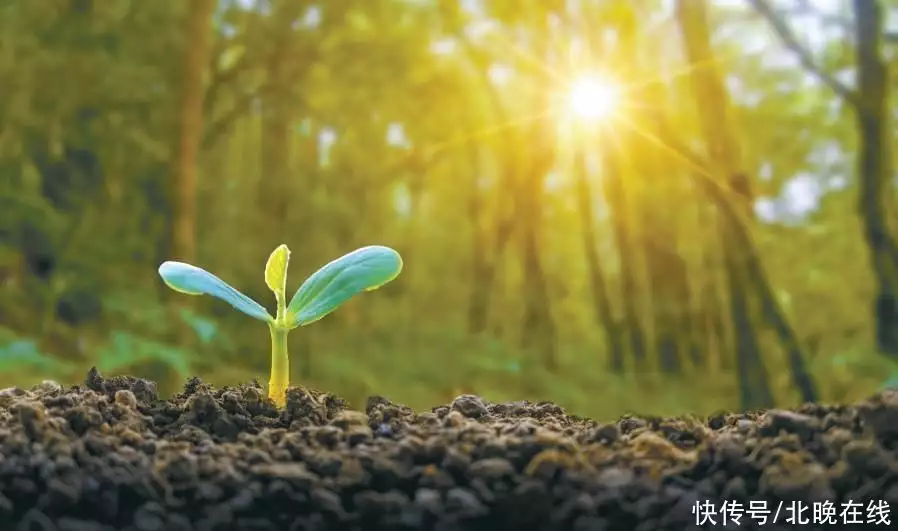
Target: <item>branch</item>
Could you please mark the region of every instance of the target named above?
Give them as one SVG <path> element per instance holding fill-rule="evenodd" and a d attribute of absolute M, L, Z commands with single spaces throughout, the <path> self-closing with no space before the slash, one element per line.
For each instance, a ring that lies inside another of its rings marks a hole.
<path fill-rule="evenodd" d="M 205 108 L 204 112 L 210 113 L 214 111 L 221 91 L 228 85 L 232 84 L 240 74 L 249 69 L 250 65 L 250 61 L 245 51 L 230 67 L 222 69 L 213 67 L 212 72 L 212 79 L 207 89 L 204 100 Z M 215 63 L 219 62 L 221 57 L 220 54 L 214 58 Z"/>
<path fill-rule="evenodd" d="M 830 25 L 835 26 L 844 30 L 851 31 L 852 27 L 852 21 L 848 18 L 837 15 L 832 15 L 821 13 L 819 8 L 810 0 L 798 0 L 796 6 L 786 11 L 790 14 L 801 15 L 811 15 L 815 17 L 825 25 Z"/>
<path fill-rule="evenodd" d="M 220 93 L 229 85 L 233 85 L 244 72 L 267 65 L 269 73 L 273 70 L 270 66 L 271 62 L 282 60 L 290 43 L 289 40 L 294 33 L 291 24 L 299 15 L 304 5 L 302 2 L 286 2 L 277 4 L 279 9 L 264 22 L 272 24 L 269 27 L 252 17 L 240 37 L 231 43 L 234 47 L 242 43 L 247 49 L 230 67 L 223 69 L 213 69 L 213 78 L 205 94 L 204 104 L 208 113 L 214 112 Z M 205 129 L 202 144 L 202 149 L 209 149 L 229 130 L 236 120 L 245 114 L 250 103 L 265 90 L 270 90 L 272 84 L 278 81 L 268 79 L 261 85 L 238 96 L 234 105 L 217 120 L 211 120 Z M 259 32 L 264 32 L 269 39 L 269 48 L 260 53 L 251 51 L 250 43 Z M 224 46 L 222 52 L 228 48 Z"/>
<path fill-rule="evenodd" d="M 247 112 L 247 107 L 258 94 L 257 90 L 247 92 L 241 96 L 233 106 L 217 120 L 211 121 L 205 129 L 201 146 L 204 150 L 212 147 L 224 133 L 228 132 L 235 121 Z"/>
<path fill-rule="evenodd" d="M 859 100 L 855 91 L 843 84 L 831 75 L 823 71 L 816 62 L 808 49 L 802 46 L 786 22 L 779 17 L 766 0 L 747 0 L 757 12 L 768 21 L 784 45 L 797 56 L 801 65 L 809 72 L 830 88 L 844 101 L 855 108 L 859 108 Z"/>

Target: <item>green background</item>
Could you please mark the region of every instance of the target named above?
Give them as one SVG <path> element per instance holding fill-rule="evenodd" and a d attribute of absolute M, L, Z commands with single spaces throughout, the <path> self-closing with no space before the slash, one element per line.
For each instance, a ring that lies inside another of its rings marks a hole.
<path fill-rule="evenodd" d="M 402 276 L 380 290 L 357 297 L 324 320 L 290 334 L 292 381 L 340 394 L 358 407 L 373 393 L 423 409 L 471 392 L 493 400 L 552 400 L 579 414 L 609 419 L 626 411 L 665 414 L 790 405 L 808 398 L 841 402 L 865 397 L 894 379 L 893 345 L 876 334 L 876 298 L 893 292 L 895 259 L 872 262 L 868 226 L 895 222 L 890 95 L 869 79 L 883 62 L 886 87 L 897 79 L 894 27 L 858 35 L 851 2 L 772 2 L 785 41 L 765 14 L 766 2 L 328 0 L 312 1 L 110 0 L 10 0 L 0 6 L 0 385 L 28 386 L 49 378 L 76 384 L 90 367 L 156 379 L 164 393 L 174 392 L 190 374 L 219 385 L 269 377 L 267 327 L 208 297 L 192 298 L 167 291 L 155 272 L 162 260 L 181 259 L 213 272 L 274 311 L 274 301 L 262 278 L 266 257 L 281 242 L 292 248 L 288 293 L 324 263 L 365 244 L 395 247 L 406 261 Z M 615 81 L 621 97 L 611 116 L 589 121 L 569 114 L 565 98 L 567 85 L 594 70 Z M 861 114 L 885 131 L 879 139 L 858 127 Z M 878 256 L 895 256 L 890 235 Z M 894 11 L 898 2 L 860 2 Z M 878 323 L 888 332 L 891 321 L 881 311 Z M 871 189 L 873 203 L 857 203 Z"/>

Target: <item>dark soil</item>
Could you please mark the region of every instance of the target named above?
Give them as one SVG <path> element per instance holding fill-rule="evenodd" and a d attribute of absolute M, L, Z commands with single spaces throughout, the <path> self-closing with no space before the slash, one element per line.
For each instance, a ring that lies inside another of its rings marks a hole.
<path fill-rule="evenodd" d="M 423 414 L 379 397 L 369 398 L 364 413 L 349 410 L 338 397 L 303 389 L 291 389 L 286 409 L 275 409 L 257 384 L 216 390 L 196 379 L 189 380 L 182 393 L 166 401 L 159 400 L 153 382 L 125 377 L 105 379 L 92 370 L 83 385 L 68 389 L 49 382 L 28 391 L 16 388 L 0 391 L 0 531 L 359 530 L 693 530 L 699 517 L 705 528 L 723 528 L 723 516 L 743 516 L 728 529 L 886 529 L 898 500 L 898 392 L 886 392 L 854 406 L 805 405 L 797 409 L 697 417 L 659 418 L 629 416 L 607 425 L 569 415 L 552 403 L 490 403 L 475 396 L 463 396 Z M 720 511 L 723 501 L 740 503 L 730 513 Z M 748 508 L 770 510 L 766 523 Z"/>

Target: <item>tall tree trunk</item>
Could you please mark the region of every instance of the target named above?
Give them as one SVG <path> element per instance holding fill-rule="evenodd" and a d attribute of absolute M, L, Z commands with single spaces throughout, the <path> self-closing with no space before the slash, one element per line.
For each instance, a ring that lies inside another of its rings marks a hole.
<path fill-rule="evenodd" d="M 169 241 L 166 259 L 174 259 L 190 263 L 196 260 L 197 178 L 196 174 L 200 144 L 202 139 L 204 122 L 203 108 L 204 88 L 203 75 L 209 62 L 212 27 L 212 15 L 215 4 L 214 0 L 190 0 L 185 21 L 186 42 L 180 72 L 180 103 L 175 144 L 170 161 L 169 180 L 167 189 L 170 212 L 167 229 Z M 167 364 L 153 363 L 147 370 L 148 376 L 158 382 L 162 394 L 173 392 L 179 383 L 177 375 Z M 178 297 L 169 299 L 172 310 L 191 308 L 193 300 L 189 298 Z M 188 344 L 194 339 L 189 329 L 182 325 L 175 329 L 180 344 Z"/>
<path fill-rule="evenodd" d="M 505 252 L 508 243 L 516 228 L 517 216 L 517 197 L 520 180 L 518 155 L 514 149 L 504 145 L 495 152 L 499 160 L 500 173 L 498 182 L 492 194 L 496 203 L 495 216 L 491 220 L 486 217 L 486 203 L 484 195 L 478 188 L 479 175 L 473 176 L 472 189 L 469 199 L 469 213 L 475 232 L 473 241 L 471 294 L 467 311 L 467 331 L 474 337 L 487 330 L 496 274 Z M 489 78 L 490 59 L 468 40 L 462 39 L 462 44 L 479 72 L 476 80 L 487 97 L 488 109 L 493 113 L 494 124 L 505 125 L 511 123 L 500 96 Z M 479 171 L 480 165 L 479 154 L 472 150 L 472 165 Z M 484 126 L 474 121 L 472 116 L 466 116 L 474 128 Z"/>
<path fill-rule="evenodd" d="M 543 369 L 551 373 L 556 371 L 558 367 L 556 351 L 556 330 L 552 314 L 547 282 L 541 259 L 541 245 L 536 221 L 530 221 L 529 216 L 522 226 L 522 243 L 521 254 L 526 282 L 524 289 L 524 310 L 521 339 L 524 348 L 534 348 L 542 361 Z"/>
<path fill-rule="evenodd" d="M 604 151 L 605 174 L 604 179 L 604 194 L 610 208 L 614 235 L 620 259 L 620 275 L 624 333 L 633 357 L 634 367 L 637 371 L 645 368 L 646 356 L 645 334 L 640 318 L 638 282 L 635 275 L 636 267 L 636 255 L 631 234 L 629 204 L 623 182 L 624 177 L 623 172 L 622 155 L 616 146 L 608 146 Z"/>
<path fill-rule="evenodd" d="M 468 332 L 472 335 L 478 335 L 486 330 L 497 267 L 501 261 L 517 221 L 514 203 L 517 187 L 517 182 L 514 176 L 517 165 L 511 162 L 514 153 L 510 153 L 505 158 L 500 181 L 496 189 L 496 199 L 502 204 L 506 198 L 510 204 L 503 205 L 507 208 L 499 208 L 496 217 L 491 226 L 484 226 L 483 219 L 484 209 L 482 193 L 475 187 L 470 198 L 469 211 L 474 228 L 472 264 L 472 289 L 467 314 Z"/>
<path fill-rule="evenodd" d="M 257 210 L 266 214 L 260 217 L 259 243 L 269 250 L 284 242 L 287 227 L 289 202 L 293 193 L 292 179 L 290 173 L 290 149 L 291 127 L 296 105 L 286 92 L 292 87 L 284 86 L 283 66 L 287 51 L 281 48 L 269 65 L 268 69 L 271 83 L 262 100 L 261 135 L 261 172 L 257 202 Z"/>
<path fill-rule="evenodd" d="M 199 147 L 203 132 L 203 74 L 209 62 L 210 44 L 212 27 L 211 20 L 215 2 L 211 0 L 190 0 L 185 29 L 187 37 L 181 72 L 180 106 L 177 141 L 172 159 L 170 190 L 172 195 L 171 248 L 172 258 L 189 262 L 195 260 L 196 246 L 196 169 Z"/>
<path fill-rule="evenodd" d="M 728 104 L 721 80 L 713 71 L 708 71 L 712 62 L 705 8 L 704 0 L 678 0 L 676 7 L 677 17 L 682 33 L 689 63 L 703 67 L 691 70 L 691 78 L 703 132 L 711 161 L 712 173 L 721 174 L 729 181 L 736 176 L 739 163 L 735 142 L 729 136 Z M 746 409 L 773 407 L 773 399 L 764 365 L 760 355 L 756 329 L 752 320 L 747 291 L 748 285 L 744 270 L 745 255 L 754 249 L 747 250 L 733 245 L 733 232 L 741 229 L 736 227 L 741 221 L 721 213 L 720 234 L 721 247 L 724 257 L 736 355 L 741 406 Z"/>
<path fill-rule="evenodd" d="M 648 284 L 651 291 L 651 311 L 654 323 L 654 335 L 655 351 L 661 372 L 668 374 L 676 374 L 682 370 L 683 353 L 688 351 L 691 342 L 691 324 L 688 308 L 689 295 L 688 286 L 682 284 L 685 274 L 685 264 L 674 249 L 669 246 L 670 241 L 676 241 L 672 231 L 666 230 L 658 220 L 648 215 L 644 232 L 646 236 L 642 241 L 648 272 Z M 650 206 L 647 211 L 653 210 Z"/>
<path fill-rule="evenodd" d="M 877 345 L 882 352 L 898 358 L 898 251 L 887 221 L 886 203 L 887 191 L 892 178 L 891 141 L 888 70 L 882 50 L 882 41 L 884 20 L 881 3 L 877 0 L 853 0 L 856 42 L 857 78 L 859 97 L 856 115 L 860 140 L 857 169 L 859 181 L 858 213 L 861 219 L 877 286 L 877 293 L 874 306 Z"/>
<path fill-rule="evenodd" d="M 581 222 L 581 231 L 585 258 L 588 270 L 590 292 L 596 324 L 604 329 L 609 359 L 609 370 L 615 374 L 623 374 L 625 367 L 625 351 L 622 344 L 609 296 L 605 274 L 597 251 L 596 222 L 593 205 L 594 197 L 589 183 L 584 150 L 578 149 L 575 155 L 575 172 L 578 206 Z"/>
<path fill-rule="evenodd" d="M 710 65 L 691 72 L 703 129 L 708 143 L 713 169 L 727 177 L 727 186 L 725 194 L 719 189 L 713 190 L 720 195 L 716 203 L 721 215 L 722 248 L 725 254 L 737 352 L 737 366 L 740 370 L 740 382 L 753 388 L 740 390 L 746 407 L 769 407 L 772 403 L 772 396 L 768 387 L 766 370 L 757 348 L 757 340 L 750 314 L 744 314 L 750 310 L 748 290 L 753 288 L 758 296 L 760 314 L 774 329 L 784 347 L 790 366 L 791 377 L 803 400 L 812 401 L 817 399 L 816 387 L 805 365 L 803 353 L 797 336 L 777 301 L 749 232 L 749 223 L 754 221 L 750 180 L 740 169 L 741 164 L 738 147 L 729 129 L 728 111 L 729 105 L 721 78 Z M 693 0 L 680 0 L 677 4 L 677 15 L 683 33 L 689 59 L 692 64 L 713 65 L 707 23 L 706 4 Z M 747 367 L 747 374 L 741 375 L 743 366 Z"/>
<path fill-rule="evenodd" d="M 524 310 L 521 335 L 522 347 L 536 349 L 545 371 L 554 372 L 558 368 L 556 328 L 552 313 L 547 281 L 542 262 L 542 240 L 541 236 L 543 193 L 545 175 L 554 163 L 553 137 L 550 141 L 545 130 L 550 124 L 540 122 L 534 124 L 517 151 L 519 157 L 529 149 L 529 156 L 523 155 L 528 163 L 521 166 L 527 169 L 522 173 L 515 200 L 516 226 L 520 228 L 521 259 L 524 276 Z"/>
<path fill-rule="evenodd" d="M 604 194 L 611 213 L 611 219 L 620 261 L 620 281 L 623 317 L 622 322 L 625 336 L 633 358 L 633 368 L 637 371 L 648 369 L 648 353 L 647 336 L 643 321 L 643 294 L 637 274 L 641 269 L 643 256 L 639 253 L 636 224 L 639 220 L 643 199 L 635 187 L 628 185 L 628 176 L 638 172 L 636 159 L 643 155 L 636 153 L 640 138 L 630 130 L 615 134 L 621 136 L 616 141 L 606 135 L 601 141 L 607 146 L 603 149 L 604 171 Z M 620 0 L 608 4 L 612 10 L 608 16 L 614 17 L 618 35 L 618 42 L 615 48 L 617 60 L 615 67 L 624 76 L 635 76 L 638 59 L 636 49 L 640 44 L 637 39 L 638 29 L 638 17 L 630 2 Z"/>
<path fill-rule="evenodd" d="M 857 89 L 853 90 L 821 68 L 807 48 L 801 45 L 787 23 L 777 14 L 766 0 L 749 0 L 752 5 L 771 25 L 785 46 L 791 50 L 804 68 L 832 90 L 847 104 L 854 109 L 858 126 L 859 146 L 857 165 L 859 192 L 857 207 L 869 253 L 877 290 L 872 310 L 876 325 L 876 343 L 881 353 L 898 358 L 898 246 L 889 227 L 886 210 L 889 184 L 893 177 L 890 145 L 889 72 L 883 52 L 884 23 L 883 4 L 880 0 L 852 0 L 854 27 Z"/>
<path fill-rule="evenodd" d="M 697 368 L 704 367 L 704 359 L 698 349 L 696 341 L 696 329 L 691 311 L 692 296 L 686 262 L 680 254 L 677 212 L 683 212 L 685 204 L 696 200 L 695 196 L 686 194 L 686 187 L 683 182 L 668 177 L 670 169 L 664 154 L 652 142 L 639 137 L 636 149 L 643 154 L 636 163 L 640 174 L 644 176 L 645 184 L 642 196 L 642 216 L 643 226 L 641 244 L 646 262 L 651 300 L 655 349 L 661 371 L 665 373 L 678 373 L 687 359 Z M 664 100 L 664 90 L 659 83 L 652 83 L 644 93 L 644 97 L 660 106 Z M 641 123 L 649 124 L 652 113 L 664 112 L 659 110 L 644 110 L 636 119 Z M 644 68 L 645 75 L 649 77 L 651 69 Z"/>
<path fill-rule="evenodd" d="M 732 369 L 732 362 L 728 352 L 732 345 L 723 317 L 724 313 L 720 285 L 714 274 L 718 269 L 713 257 L 714 249 L 704 248 L 700 269 L 703 273 L 697 289 L 699 294 L 698 307 L 695 317 L 704 334 L 701 345 L 705 352 L 709 368 L 724 371 Z M 701 217 L 704 223 L 717 218 L 718 213 L 709 211 L 704 211 Z M 711 227 L 717 223 L 706 225 Z"/>
<path fill-rule="evenodd" d="M 267 22 L 271 29 L 270 50 L 266 63 L 267 79 L 261 93 L 261 174 L 257 199 L 257 208 L 266 214 L 261 219 L 259 243 L 264 244 L 266 253 L 284 241 L 290 219 L 289 207 L 295 191 L 291 165 L 291 146 L 295 124 L 301 115 L 302 98 L 297 95 L 296 86 L 301 80 L 309 64 L 313 61 L 312 52 L 305 44 L 293 24 L 305 6 L 305 2 L 292 0 L 278 0 L 273 2 L 272 12 Z M 306 161 L 307 166 L 317 167 L 317 160 Z M 303 155 L 317 154 L 313 150 L 305 149 Z M 309 140 L 317 145 L 317 137 Z M 314 126 L 309 135 L 315 136 Z M 306 212 L 307 208 L 298 211 Z"/>
<path fill-rule="evenodd" d="M 287 235 L 287 228 L 290 198 L 294 196 L 289 162 L 290 146 L 290 111 L 285 111 L 284 106 L 273 97 L 263 101 L 261 157 L 262 174 L 257 208 L 266 215 L 262 216 L 265 227 L 258 235 L 259 241 L 265 243 L 266 249 L 272 249 L 284 241 Z"/>
<path fill-rule="evenodd" d="M 469 144 L 466 148 L 470 162 L 470 170 L 467 211 L 471 230 L 471 290 L 466 317 L 468 331 L 471 336 L 478 336 L 485 330 L 489 300 L 489 291 L 492 285 L 492 274 L 489 268 L 484 220 L 484 195 L 480 186 L 482 175 L 481 153 L 477 147 Z M 483 288 L 488 291 L 482 293 Z"/>
<path fill-rule="evenodd" d="M 707 195 L 701 187 L 694 186 L 694 181 L 703 177 L 695 175 L 697 163 L 692 163 L 690 167 L 681 169 L 679 187 L 676 180 L 666 179 L 669 192 L 665 191 L 656 195 L 656 202 L 648 208 L 650 212 L 667 210 L 672 201 L 676 204 L 694 203 L 693 217 L 688 220 L 690 246 L 699 248 L 694 266 L 699 275 L 694 275 L 698 282 L 690 282 L 688 261 L 678 254 L 676 260 L 675 291 L 679 300 L 678 311 L 682 312 L 678 320 L 680 328 L 685 331 L 683 347 L 692 361 L 693 367 L 712 370 L 731 368 L 730 357 L 725 355 L 730 347 L 728 330 L 724 323 L 719 281 L 714 273 L 722 269 L 714 260 L 718 250 L 719 235 L 709 228 L 718 226 L 717 215 L 712 204 L 706 203 Z M 670 120 L 667 112 L 660 108 L 647 113 L 645 122 L 651 125 L 651 131 L 661 144 L 677 152 L 678 139 L 668 125 Z M 665 149 L 666 154 L 657 158 L 652 174 L 662 176 L 669 175 L 670 171 L 682 163 L 682 155 L 675 155 Z M 664 228 L 669 222 L 656 214 L 648 217 L 660 217 L 654 223 L 648 221 L 649 226 L 661 225 L 661 233 L 665 232 Z M 663 87 L 647 96 L 653 101 L 663 101 Z M 666 245 L 667 236 L 652 239 L 661 242 L 662 246 L 675 250 L 677 245 Z M 651 230 L 647 234 L 657 234 Z"/>
<path fill-rule="evenodd" d="M 692 341 L 691 318 L 689 314 L 690 295 L 685 261 L 679 256 L 676 219 L 671 215 L 669 204 L 680 205 L 677 192 L 656 159 L 658 149 L 641 141 L 636 148 L 644 152 L 639 170 L 646 183 L 642 198 L 641 216 L 643 225 L 639 242 L 645 257 L 648 284 L 651 300 L 650 310 L 653 322 L 654 351 L 658 359 L 658 367 L 663 374 L 678 374 L 683 368 L 683 353 L 687 352 Z"/>

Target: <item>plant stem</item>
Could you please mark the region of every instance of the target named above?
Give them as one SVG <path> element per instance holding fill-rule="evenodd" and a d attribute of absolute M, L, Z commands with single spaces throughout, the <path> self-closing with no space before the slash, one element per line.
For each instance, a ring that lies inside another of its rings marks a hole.
<path fill-rule="evenodd" d="M 289 332 L 289 328 L 278 326 L 275 322 L 269 325 L 271 338 L 272 352 L 271 369 L 269 387 L 269 397 L 277 406 L 284 406 L 286 402 L 285 395 L 285 391 L 289 384 L 289 364 L 287 336 Z"/>
<path fill-rule="evenodd" d="M 286 307 L 285 294 L 282 292 L 277 292 L 275 293 L 277 305 L 276 312 L 276 317 L 275 319 L 277 323 L 282 323 L 286 318 Z"/>

